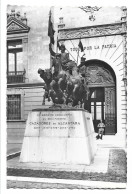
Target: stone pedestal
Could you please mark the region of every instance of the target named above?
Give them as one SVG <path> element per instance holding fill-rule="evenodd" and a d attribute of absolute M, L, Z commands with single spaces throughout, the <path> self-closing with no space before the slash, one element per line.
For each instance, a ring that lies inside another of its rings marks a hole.
<path fill-rule="evenodd" d="M 27 121 L 25 133 L 20 158 L 20 162 L 35 162 L 52 163 L 61 164 L 59 163 L 67 164 L 71 163 L 72 164 L 84 164 L 89 165 L 93 161 L 96 150 L 94 135 L 94 129 L 91 114 L 86 111 L 82 109 L 54 109 L 50 108 L 48 109 L 39 109 L 33 110 L 29 113 Z"/>

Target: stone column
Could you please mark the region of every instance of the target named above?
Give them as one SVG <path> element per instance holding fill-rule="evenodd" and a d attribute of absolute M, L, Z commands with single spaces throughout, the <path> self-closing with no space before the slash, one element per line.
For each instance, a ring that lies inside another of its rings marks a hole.
<path fill-rule="evenodd" d="M 121 17 L 122 22 L 123 42 L 123 77 L 122 81 L 124 82 L 125 95 L 125 99 L 126 100 L 122 101 L 122 104 L 126 105 L 125 106 L 122 116 L 122 121 L 124 125 L 123 129 L 122 127 L 122 132 L 126 142 L 125 134 L 126 136 L 127 130 L 127 9 L 124 5 L 122 8 L 122 19 Z"/>
<path fill-rule="evenodd" d="M 127 83 L 127 9 L 124 5 L 122 8 L 122 15 L 121 19 L 123 23 L 122 24 L 123 38 L 123 61 L 124 67 L 123 78 L 126 94 L 127 96 L 127 87 L 126 89 Z"/>

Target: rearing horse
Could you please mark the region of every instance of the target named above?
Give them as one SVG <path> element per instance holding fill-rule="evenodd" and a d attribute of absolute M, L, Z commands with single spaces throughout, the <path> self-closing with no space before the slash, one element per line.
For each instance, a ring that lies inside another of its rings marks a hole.
<path fill-rule="evenodd" d="M 40 74 L 40 76 L 44 81 L 44 87 L 45 91 L 43 101 L 43 106 L 45 103 L 45 98 L 48 98 L 48 101 L 50 101 L 49 91 L 50 89 L 50 84 L 52 80 L 52 74 L 51 69 L 49 69 L 43 70 L 39 68 L 38 70 L 38 74 Z"/>
<path fill-rule="evenodd" d="M 72 64 L 72 69 L 68 68 L 68 70 L 59 72 L 60 73 L 56 76 L 53 76 L 50 69 L 45 71 L 41 69 L 38 70 L 38 74 L 39 73 L 41 78 L 44 80 L 45 84 L 44 88 L 45 90 L 44 98 L 43 100 L 43 104 L 45 104 L 45 98 L 48 98 L 49 102 L 51 96 L 52 102 L 58 104 L 62 104 L 66 103 L 68 105 L 69 102 L 73 104 L 72 105 L 73 107 L 79 104 L 79 102 L 82 104 L 85 100 L 87 92 L 84 82 L 84 78 L 82 76 L 79 72 L 79 70 L 76 66 Z"/>

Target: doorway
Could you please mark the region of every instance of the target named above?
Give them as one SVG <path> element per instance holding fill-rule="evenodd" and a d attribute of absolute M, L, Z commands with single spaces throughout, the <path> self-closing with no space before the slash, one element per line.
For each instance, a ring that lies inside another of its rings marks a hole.
<path fill-rule="evenodd" d="M 106 63 L 102 61 L 96 60 L 91 60 L 86 62 L 85 67 L 86 68 L 83 67 L 82 71 L 85 72 L 85 81 L 86 83 L 89 87 L 89 96 L 84 108 L 90 112 L 92 114 L 94 127 L 96 133 L 98 132 L 98 128 L 97 126 L 101 119 L 105 125 L 105 129 L 104 134 L 107 135 L 113 135 L 117 133 L 116 118 L 116 77 L 114 72 L 112 68 Z"/>
<path fill-rule="evenodd" d="M 93 119 L 93 121 L 95 132 L 98 132 L 98 130 L 97 126 L 101 119 L 102 119 L 102 120 L 105 124 L 105 103 L 104 92 L 104 88 L 98 87 L 100 88 L 90 88 L 90 95 L 89 102 L 90 100 L 89 106 L 90 104 L 89 111 L 90 112 L 91 112 Z"/>
<path fill-rule="evenodd" d="M 111 135 L 116 133 L 116 112 L 115 95 L 115 88 L 113 87 L 109 87 L 103 88 L 105 87 L 100 87 L 96 88 L 90 88 L 90 92 L 89 101 L 87 108 L 87 109 L 92 115 L 94 127 L 96 134 L 98 131 L 98 127 L 97 127 L 101 119 L 105 125 L 105 129 L 104 134 L 106 135 L 111 134 Z"/>

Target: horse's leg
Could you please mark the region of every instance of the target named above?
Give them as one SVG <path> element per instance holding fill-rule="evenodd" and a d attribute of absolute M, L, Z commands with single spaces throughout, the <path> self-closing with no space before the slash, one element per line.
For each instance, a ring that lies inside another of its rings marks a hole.
<path fill-rule="evenodd" d="M 48 92 L 48 102 L 50 102 L 50 96 Z"/>
<path fill-rule="evenodd" d="M 47 85 L 47 94 L 48 102 L 50 102 L 50 85 Z"/>
<path fill-rule="evenodd" d="M 78 100 L 77 99 L 73 99 L 72 107 L 73 106 L 74 107 L 78 105 Z"/>
<path fill-rule="evenodd" d="M 45 105 L 45 92 L 44 92 L 42 105 Z"/>
<path fill-rule="evenodd" d="M 66 98 L 66 105 L 68 105 L 68 100 L 70 96 L 69 92 Z"/>
<path fill-rule="evenodd" d="M 73 91 L 73 98 L 76 99 L 77 98 L 76 93 L 77 95 L 77 89 L 79 88 L 78 84 L 75 84 Z"/>
<path fill-rule="evenodd" d="M 82 108 L 82 100 L 80 100 L 80 108 Z"/>
<path fill-rule="evenodd" d="M 73 98 L 73 102 L 72 106 L 74 107 L 74 106 L 78 105 L 78 95 L 77 91 L 78 87 L 79 86 L 75 85 L 73 91 L 73 96 L 72 94 Z"/>
<path fill-rule="evenodd" d="M 81 105 L 80 109 L 81 108 L 84 108 L 84 99 L 81 99 L 80 103 L 81 102 L 80 106 Z"/>
<path fill-rule="evenodd" d="M 66 87 L 67 95 L 66 100 L 66 104 L 67 106 L 68 102 L 72 102 L 73 100 L 73 88 L 74 90 L 73 85 L 71 82 L 67 82 L 67 89 Z"/>

